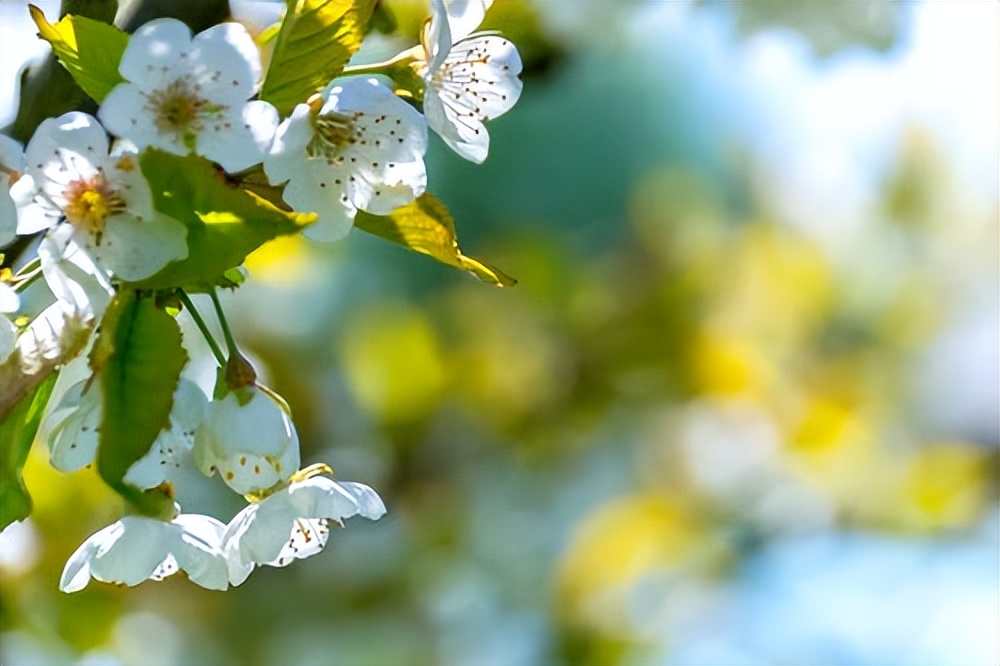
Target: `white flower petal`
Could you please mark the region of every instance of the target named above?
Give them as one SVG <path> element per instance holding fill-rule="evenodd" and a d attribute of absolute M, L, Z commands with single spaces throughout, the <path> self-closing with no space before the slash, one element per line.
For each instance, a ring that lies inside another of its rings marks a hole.
<path fill-rule="evenodd" d="M 116 215 L 108 218 L 100 246 L 89 239 L 83 246 L 119 277 L 127 281 L 137 281 L 153 275 L 171 261 L 184 259 L 188 253 L 186 241 L 187 228 L 177 220 L 155 212 L 151 220 L 141 221 L 127 214 Z"/>
<path fill-rule="evenodd" d="M 368 486 L 354 482 L 337 482 L 325 477 L 317 476 L 290 485 L 288 492 L 290 501 L 299 515 L 303 517 L 326 518 L 339 521 L 358 515 L 374 520 L 378 519 L 385 514 L 386 510 L 382 501 L 375 491 Z"/>
<path fill-rule="evenodd" d="M 150 108 L 146 93 L 139 86 L 123 83 L 115 87 L 103 101 L 98 111 L 98 117 L 108 131 L 117 136 L 129 138 L 143 148 L 149 145 L 177 155 L 185 155 L 189 152 L 176 133 L 160 132 L 155 123 L 154 111 Z"/>
<path fill-rule="evenodd" d="M 158 520 L 137 516 L 126 516 L 118 521 L 122 528 L 103 534 L 99 532 L 91 538 L 97 537 L 100 547 L 90 562 L 90 575 L 100 582 L 117 583 L 133 586 L 148 579 L 168 554 L 165 547 L 165 537 L 169 524 Z"/>
<path fill-rule="evenodd" d="M 191 30 L 182 22 L 168 17 L 151 21 L 140 27 L 130 39 L 119 66 L 119 73 L 127 80 L 146 92 L 152 91 L 161 83 L 163 74 L 170 71 L 191 47 Z"/>
<path fill-rule="evenodd" d="M 194 460 L 200 471 L 209 476 L 218 471 L 224 482 L 237 492 L 244 495 L 262 491 L 289 477 L 299 466 L 299 446 L 297 434 L 288 415 L 265 393 L 253 387 L 247 387 L 251 399 L 244 405 L 240 404 L 237 394 L 233 393 L 209 404 L 205 420 L 196 431 L 194 443 Z"/>
<path fill-rule="evenodd" d="M 174 519 L 173 524 L 181 528 L 173 532 L 170 547 L 177 566 L 186 572 L 190 580 L 207 589 L 224 590 L 228 588 L 228 565 L 221 546 L 225 525 L 210 516 L 191 514 L 181 514 Z"/>
<path fill-rule="evenodd" d="M 195 36 L 191 43 L 190 65 L 204 83 L 214 82 L 215 86 L 209 92 L 213 100 L 242 103 L 257 92 L 262 71 L 259 52 L 252 38 L 242 24 L 230 22 L 216 25 Z"/>
<path fill-rule="evenodd" d="M 9 313 L 16 312 L 20 306 L 20 298 L 13 288 L 4 283 L 0 283 L 0 313 Z"/>
<path fill-rule="evenodd" d="M 259 101 L 251 101 L 244 106 L 242 116 L 226 116 L 208 123 L 198 139 L 198 152 L 221 165 L 226 171 L 233 172 L 241 171 L 262 162 L 268 153 L 278 124 L 278 112 L 270 103 Z"/>
<path fill-rule="evenodd" d="M 458 42 L 468 36 L 482 23 L 489 8 L 493 4 L 493 0 L 442 0 L 453 42 Z"/>
<path fill-rule="evenodd" d="M 424 108 L 428 124 L 454 150 L 463 157 L 477 163 L 483 162 L 488 154 L 489 136 L 482 122 L 506 113 L 516 104 L 522 89 L 522 84 L 518 76 L 522 69 L 520 57 L 512 43 L 500 37 L 489 35 L 470 38 L 455 45 L 438 70 L 430 70 L 425 74 L 426 86 Z"/>
<path fill-rule="evenodd" d="M 66 592 L 76 591 L 86 586 L 90 576 L 100 581 L 133 586 L 148 579 L 158 580 L 181 569 L 185 570 L 193 582 L 210 589 L 227 589 L 227 563 L 221 547 L 223 524 L 209 516 L 182 514 L 169 523 L 140 516 L 127 516 L 89 537 L 69 559 L 62 575 L 60 589 Z"/>
<path fill-rule="evenodd" d="M 304 104 L 299 104 L 294 108 L 292 113 L 280 124 L 276 131 L 270 152 L 264 163 L 264 170 L 270 182 L 275 185 L 283 183 L 289 180 L 295 172 L 298 165 L 302 162 L 307 146 L 311 140 L 313 135 L 310 119 L 310 107 Z"/>
<path fill-rule="evenodd" d="M 16 216 L 17 222 L 16 233 L 20 235 L 29 235 L 48 229 L 59 222 L 61 214 L 58 208 L 35 201 L 39 188 L 34 178 L 30 175 L 22 175 L 18 181 L 11 185 L 9 192 L 10 199 L 16 209 Z"/>
<path fill-rule="evenodd" d="M 16 207 L 10 195 L 11 175 L 8 170 L 20 173 L 24 168 L 24 155 L 22 145 L 13 139 L 4 135 L 0 135 L 0 178 L 0 248 L 13 241 L 16 235 Z"/>
<path fill-rule="evenodd" d="M 0 364 L 4 363 L 16 347 L 16 343 L 17 329 L 11 321 L 4 315 L 0 314 Z"/>
<path fill-rule="evenodd" d="M 52 466 L 61 471 L 70 472 L 78 470 L 94 461 L 98 444 L 98 430 L 102 416 L 100 386 L 95 382 L 82 381 L 70 387 L 48 417 L 47 429 L 49 434 L 46 442 L 48 447 Z"/>
<path fill-rule="evenodd" d="M 338 483 L 323 477 L 313 477 L 302 481 L 293 482 L 288 487 L 245 509 L 230 522 L 223 537 L 224 549 L 229 562 L 230 582 L 235 585 L 242 583 L 256 565 L 285 566 L 295 559 L 305 558 L 317 553 L 326 545 L 328 534 L 328 521 L 340 521 L 356 515 L 378 520 L 385 512 L 385 506 L 374 490 L 365 485 L 351 482 Z"/>

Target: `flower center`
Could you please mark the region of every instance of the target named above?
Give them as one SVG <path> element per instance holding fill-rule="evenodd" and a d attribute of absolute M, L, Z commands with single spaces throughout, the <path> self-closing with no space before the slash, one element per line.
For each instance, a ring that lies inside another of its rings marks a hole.
<path fill-rule="evenodd" d="M 354 144 L 360 135 L 355 126 L 355 122 L 361 114 L 356 113 L 352 116 L 347 116 L 334 112 L 330 112 L 317 116 L 313 120 L 313 136 L 306 149 L 307 157 L 324 157 L 331 158 L 338 154 L 345 145 Z"/>
<path fill-rule="evenodd" d="M 125 201 L 108 184 L 103 175 L 98 175 L 91 178 L 79 179 L 70 183 L 64 192 L 64 196 L 67 202 L 63 210 L 68 221 L 76 227 L 101 234 L 104 229 L 107 217 L 125 211 Z"/>
<path fill-rule="evenodd" d="M 184 78 L 173 81 L 165 87 L 156 90 L 149 95 L 147 107 L 154 115 L 154 123 L 161 134 L 173 134 L 189 148 L 192 148 L 197 135 L 204 127 L 203 121 L 206 114 L 217 113 L 223 109 L 197 94 L 199 86 L 193 86 Z"/>

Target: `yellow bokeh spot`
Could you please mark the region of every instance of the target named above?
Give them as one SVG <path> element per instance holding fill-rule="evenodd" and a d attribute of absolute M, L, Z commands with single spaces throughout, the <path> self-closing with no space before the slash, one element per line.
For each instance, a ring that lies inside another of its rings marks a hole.
<path fill-rule="evenodd" d="M 908 516 L 912 525 L 919 529 L 952 528 L 967 526 L 974 522 L 986 504 L 988 467 L 985 452 L 981 449 L 965 444 L 948 444 L 923 448 L 914 457 L 907 466 L 903 490 Z"/>
<path fill-rule="evenodd" d="M 701 534 L 694 520 L 676 499 L 653 494 L 634 494 L 613 499 L 586 516 L 576 527 L 560 563 L 557 578 L 560 592 L 567 610 L 574 614 L 576 620 L 600 628 L 608 621 L 614 621 L 613 613 L 608 613 L 605 604 L 613 593 L 626 592 L 652 570 L 680 565 L 690 556 L 701 540 Z"/>
<path fill-rule="evenodd" d="M 743 339 L 714 332 L 706 331 L 697 337 L 692 346 L 693 377 L 696 390 L 703 394 L 725 397 L 762 393 L 770 383 L 774 370 L 767 358 L 755 347 Z"/>
<path fill-rule="evenodd" d="M 343 366 L 351 389 L 359 403 L 369 411 L 388 422 L 406 422 L 425 416 L 436 404 L 446 381 L 444 362 L 436 335 L 426 317 L 420 312 L 404 306 L 372 308 L 354 321 L 344 336 L 341 351 Z"/>

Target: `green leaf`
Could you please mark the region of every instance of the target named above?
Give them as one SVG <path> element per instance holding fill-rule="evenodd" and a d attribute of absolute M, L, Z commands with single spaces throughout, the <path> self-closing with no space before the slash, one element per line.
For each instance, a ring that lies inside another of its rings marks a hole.
<path fill-rule="evenodd" d="M 129 39 L 126 33 L 109 24 L 80 16 L 67 15 L 53 25 L 48 22 L 41 10 L 34 6 L 29 6 L 30 13 L 39 30 L 39 36 L 52 45 L 53 52 L 83 90 L 97 102 L 101 102 L 115 86 L 124 80 L 118 72 L 118 67 Z"/>
<path fill-rule="evenodd" d="M 375 0 L 286 0 L 287 10 L 275 41 L 274 53 L 261 89 L 261 99 L 272 103 L 282 115 L 287 115 L 299 103 L 305 102 L 308 97 L 321 90 L 339 74 L 363 41 L 366 27 L 375 6 Z"/>
<path fill-rule="evenodd" d="M 413 250 L 428 255 L 445 264 L 468 271 L 484 282 L 502 287 L 508 287 L 517 284 L 515 279 L 481 261 L 463 254 L 458 245 L 453 218 L 443 203 L 428 192 L 409 204 L 398 208 L 386 216 L 377 216 L 360 210 L 355 219 L 355 227 Z"/>
<path fill-rule="evenodd" d="M 316 219 L 315 213 L 299 213 L 283 211 L 261 197 L 230 184 L 207 160 L 196 156 L 179 156 L 148 148 L 140 158 L 140 166 L 150 185 L 155 209 L 178 220 L 187 227 L 188 258 L 169 264 L 152 276 L 133 285 L 144 289 L 195 288 L 204 284 L 228 284 L 220 281 L 225 272 L 241 264 L 247 255 L 265 242 L 279 236 L 296 233 Z"/>
<path fill-rule="evenodd" d="M 180 373 L 189 358 L 181 343 L 181 332 L 175 320 L 156 306 L 154 297 L 140 297 L 133 291 L 121 290 L 109 305 L 101 327 L 101 338 L 110 342 L 111 354 L 105 359 L 100 373 L 103 399 L 103 412 L 97 458 L 97 470 L 106 483 L 133 503 L 142 513 L 155 513 L 163 502 L 126 484 L 123 479 L 130 466 L 146 454 L 161 431 L 167 425 Z"/>
<path fill-rule="evenodd" d="M 15 521 L 23 520 L 30 514 L 32 502 L 23 481 L 22 470 L 52 392 L 58 373 L 52 373 L 41 383 L 21 399 L 13 409 L 0 424 L 0 531 Z"/>

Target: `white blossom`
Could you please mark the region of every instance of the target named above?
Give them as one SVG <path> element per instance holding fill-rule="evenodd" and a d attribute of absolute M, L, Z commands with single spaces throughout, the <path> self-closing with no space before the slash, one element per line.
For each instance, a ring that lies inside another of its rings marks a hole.
<path fill-rule="evenodd" d="M 516 104 L 523 86 L 518 76 L 523 68 L 520 57 L 512 42 L 496 34 L 471 32 L 481 23 L 492 0 L 431 0 L 432 17 L 423 34 L 424 60 L 417 65 L 425 83 L 423 106 L 428 125 L 459 155 L 479 164 L 486 159 L 489 149 L 489 135 L 483 123 L 507 112 Z"/>
<path fill-rule="evenodd" d="M 24 167 L 24 157 L 22 145 L 13 139 L 4 135 L 0 135 L 0 247 L 7 245 L 15 238 L 16 228 L 16 209 L 10 194 L 10 186 L 18 180 Z"/>
<path fill-rule="evenodd" d="M 16 292 L 8 285 L 0 282 L 0 363 L 4 362 L 15 348 L 17 329 L 6 315 L 16 312 L 19 307 L 19 298 Z"/>
<path fill-rule="evenodd" d="M 181 378 L 174 395 L 174 401 L 168 424 L 155 439 L 149 451 L 129 468 L 124 478 L 126 482 L 143 489 L 152 488 L 165 481 L 172 481 L 176 472 L 182 465 L 189 464 L 195 431 L 205 416 L 207 399 L 197 384 Z M 102 420 L 101 393 L 97 381 L 92 378 L 75 384 L 69 388 L 47 418 L 48 435 L 47 440 L 52 465 L 57 469 L 68 472 L 77 470 L 93 462 L 97 453 L 99 427 Z"/>
<path fill-rule="evenodd" d="M 321 106 L 298 105 L 278 129 L 270 155 L 264 162 L 265 173 L 273 184 L 286 183 L 283 199 L 297 210 L 318 213 L 318 221 L 306 229 L 305 234 L 317 240 L 337 240 L 348 234 L 358 209 L 382 216 L 420 196 L 426 190 L 426 172 L 423 159 L 427 143 L 427 125 L 422 115 L 376 80 L 369 78 L 350 78 L 335 83 L 328 88 Z"/>
<path fill-rule="evenodd" d="M 228 587 L 227 563 L 221 547 L 221 539 L 225 526 L 213 517 L 196 514 L 180 514 L 170 522 L 139 516 L 127 516 L 92 535 L 71 555 L 64 568 L 60 582 L 60 591 L 75 592 L 86 587 L 91 577 L 99 581 L 134 586 L 146 580 L 161 580 L 181 570 L 185 571 L 192 582 L 209 589 L 224 590 Z"/>
<path fill-rule="evenodd" d="M 283 567 L 295 560 L 311 556 L 324 548 L 328 539 L 330 520 L 342 525 L 342 520 L 358 515 L 373 520 L 379 519 L 386 511 L 384 504 L 375 491 L 366 485 L 350 482 L 337 483 L 320 475 L 303 480 L 291 482 L 288 486 L 257 503 L 250 504 L 231 520 L 223 535 L 223 546 L 228 562 L 230 583 L 234 585 L 242 584 L 257 565 Z"/>
<path fill-rule="evenodd" d="M 252 38 L 241 24 L 224 22 L 192 37 L 189 28 L 179 20 L 164 18 L 145 23 L 131 38 L 119 66 L 119 72 L 127 81 L 114 88 L 101 105 L 98 116 L 110 132 L 133 141 L 140 148 L 152 146 L 180 155 L 194 152 L 214 161 L 231 173 L 260 163 L 269 146 L 279 117 L 274 107 L 263 101 L 247 101 L 259 91 L 261 74 L 260 54 Z"/>
<path fill-rule="evenodd" d="M 77 246 L 92 257 L 95 265 L 125 280 L 134 281 L 150 276 L 167 263 L 187 256 L 186 229 L 181 223 L 154 211 L 150 190 L 139 168 L 136 154 L 125 147 L 110 154 L 108 136 L 93 117 L 79 112 L 71 112 L 54 119 L 47 119 L 40 124 L 26 149 L 25 174 L 12 185 L 10 193 L 17 207 L 17 234 L 31 234 L 45 230 L 56 246 L 65 250 Z"/>
<path fill-rule="evenodd" d="M 297 470 L 300 460 L 298 436 L 289 415 L 262 390 L 251 385 L 209 404 L 205 420 L 196 431 L 194 446 L 194 462 L 203 473 L 210 476 L 217 471 L 225 483 L 242 495 L 259 493 L 290 477 Z M 246 403 L 241 402 L 245 395 L 250 398 Z"/>

